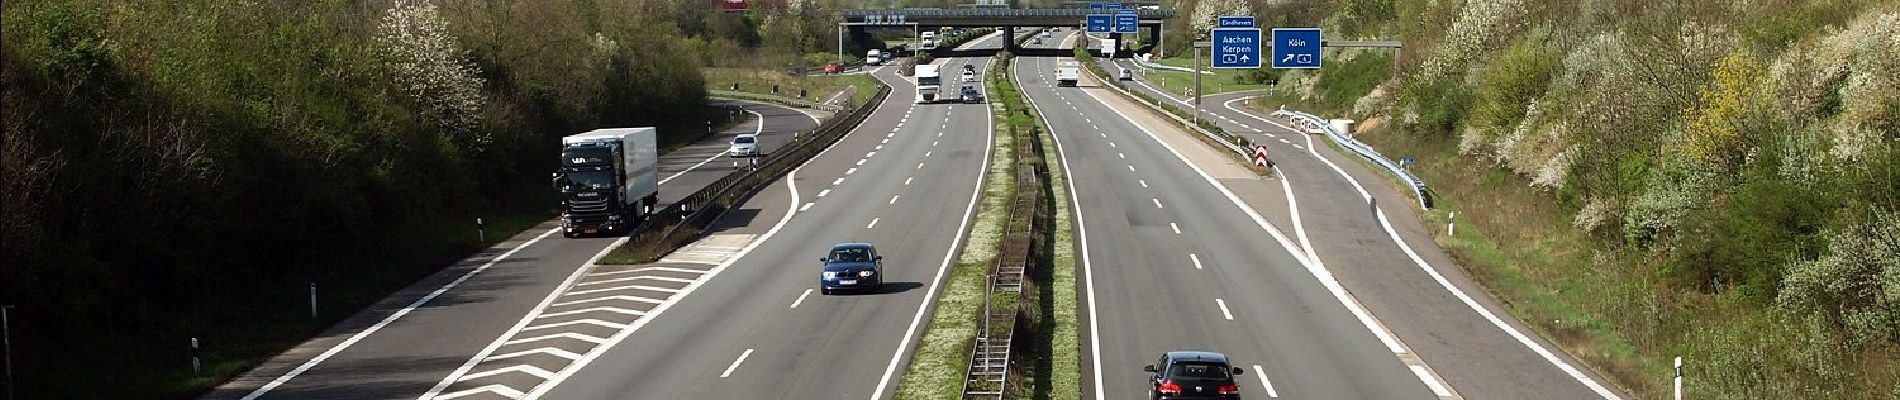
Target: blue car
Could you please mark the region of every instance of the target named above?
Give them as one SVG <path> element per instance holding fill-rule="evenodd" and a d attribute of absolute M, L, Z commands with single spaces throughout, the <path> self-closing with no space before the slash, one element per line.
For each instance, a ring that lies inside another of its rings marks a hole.
<path fill-rule="evenodd" d="M 829 295 L 842 290 L 876 292 L 882 291 L 883 275 L 881 257 L 873 245 L 866 243 L 843 243 L 834 245 L 821 260 L 822 266 L 819 284 L 821 294 Z"/>

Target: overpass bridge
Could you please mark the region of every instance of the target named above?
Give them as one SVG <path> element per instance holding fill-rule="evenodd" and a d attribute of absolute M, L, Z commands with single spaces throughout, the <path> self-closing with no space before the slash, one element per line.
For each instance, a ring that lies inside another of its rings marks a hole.
<path fill-rule="evenodd" d="M 906 27 L 914 31 L 929 30 L 945 27 L 965 28 L 988 27 L 1016 28 L 1023 27 L 1081 27 L 1087 15 L 1102 11 L 1075 8 L 1053 9 L 1011 9 L 989 8 L 947 9 L 913 9 L 849 9 L 839 11 L 839 56 L 842 60 L 844 36 L 848 33 L 854 41 L 867 46 L 876 45 L 866 30 L 877 27 Z M 1170 9 L 1136 9 L 1139 29 L 1147 36 L 1143 43 L 1159 43 L 1164 23 L 1178 14 Z M 1006 51 L 1017 52 L 1014 29 L 1004 29 Z M 1120 34 L 1110 34 L 1120 44 Z"/>

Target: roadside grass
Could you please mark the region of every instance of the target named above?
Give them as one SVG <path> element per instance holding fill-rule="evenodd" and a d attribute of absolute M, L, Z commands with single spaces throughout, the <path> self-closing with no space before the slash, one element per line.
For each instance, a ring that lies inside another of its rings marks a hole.
<path fill-rule="evenodd" d="M 1255 109 L 1270 112 L 1282 105 L 1317 115 L 1344 117 L 1363 117 L 1354 114 L 1353 107 L 1358 100 L 1390 78 L 1392 73 L 1392 54 L 1388 52 L 1363 51 L 1349 57 L 1335 52 L 1328 52 L 1328 60 L 1313 83 L 1311 96 L 1303 97 L 1296 91 L 1301 79 L 1312 79 L 1309 71 L 1288 72 L 1282 75 L 1278 85 L 1263 87 L 1270 90 L 1259 98 Z"/>
<path fill-rule="evenodd" d="M 1042 132 L 1042 142 L 1047 145 L 1045 158 L 1053 161 L 1047 162 L 1051 197 L 1055 212 L 1049 264 L 1041 271 L 1050 275 L 1044 282 L 1045 292 L 1053 295 L 1043 297 L 1041 312 L 1045 315 L 1044 327 L 1037 330 L 1047 336 L 1040 343 L 1047 343 L 1047 364 L 1041 373 L 1033 376 L 1047 379 L 1046 384 L 1037 385 L 1040 390 L 1031 398 L 1048 400 L 1081 398 L 1080 346 L 1079 342 L 1077 268 L 1077 250 L 1074 237 L 1072 204 L 1068 202 L 1069 196 L 1065 172 L 1056 149 L 1052 132 L 1045 128 Z"/>
<path fill-rule="evenodd" d="M 1203 69 L 1213 73 L 1202 75 L 1202 87 L 1204 95 L 1249 90 L 1266 89 L 1271 87 L 1264 84 L 1240 84 L 1242 70 L 1234 69 L 1210 69 L 1204 65 Z M 1139 73 L 1157 86 L 1175 96 L 1186 96 L 1194 85 L 1194 73 L 1190 72 L 1154 69 Z M 1193 68 L 1193 57 L 1184 58 L 1172 57 L 1155 60 L 1159 64 L 1181 67 Z M 1202 58 L 1202 63 L 1211 63 L 1208 59 Z"/>
<path fill-rule="evenodd" d="M 1005 116 L 996 110 L 1002 104 L 992 102 L 993 117 L 997 122 L 995 131 L 991 132 L 994 144 L 979 209 L 954 266 L 937 301 L 924 335 L 895 393 L 895 400 L 939 400 L 960 399 L 963 379 L 978 326 L 977 319 L 981 312 L 988 268 L 997 258 L 1007 212 L 1007 202 L 1015 182 L 1014 140 L 1006 132 Z M 993 101 L 1001 79 L 986 79 Z"/>
<path fill-rule="evenodd" d="M 740 88 L 735 91 L 764 96 L 773 96 L 772 87 L 778 84 L 780 97 L 797 99 L 801 88 L 808 92 L 805 100 L 814 102 L 822 100 L 847 87 L 856 87 L 847 96 L 846 104 L 859 104 L 875 92 L 878 85 L 868 74 L 848 74 L 795 76 L 780 70 L 753 68 L 721 67 L 701 68 L 708 90 L 732 90 L 736 82 Z"/>
<path fill-rule="evenodd" d="M 1464 271 L 1500 301 L 1512 315 L 1604 376 L 1606 385 L 1620 386 L 1638 398 L 1671 392 L 1674 356 L 1684 357 L 1688 382 L 1685 395 L 1694 398 L 1752 398 L 1785 396 L 1815 398 L 1895 398 L 1900 392 L 1878 393 L 1881 388 L 1900 386 L 1900 376 L 1890 373 L 1854 378 L 1845 370 L 1881 371 L 1879 364 L 1858 367 L 1826 366 L 1832 339 L 1803 337 L 1805 328 L 1786 322 L 1735 294 L 1684 294 L 1672 289 L 1652 271 L 1653 258 L 1602 245 L 1571 225 L 1575 210 L 1562 209 L 1506 170 L 1460 162 L 1455 143 L 1427 141 L 1383 130 L 1357 137 L 1392 155 L 1414 154 L 1419 164 L 1411 170 L 1433 186 L 1436 209 L 1421 212 L 1421 219 L 1433 232 L 1435 243 L 1448 252 Z M 1738 394 L 1709 383 L 1749 377 L 1775 376 L 1787 380 L 1750 394 Z M 1865 379 L 1858 389 L 1842 389 L 1837 379 Z M 1446 223 L 1456 220 L 1455 235 L 1447 235 Z M 1393 188 L 1406 190 L 1395 180 L 1385 179 Z"/>

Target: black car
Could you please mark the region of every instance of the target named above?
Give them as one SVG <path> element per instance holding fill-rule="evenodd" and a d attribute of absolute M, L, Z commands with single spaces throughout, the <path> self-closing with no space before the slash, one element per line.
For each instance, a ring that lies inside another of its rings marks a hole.
<path fill-rule="evenodd" d="M 1176 351 L 1166 353 L 1161 356 L 1158 364 L 1145 366 L 1144 371 L 1152 373 L 1150 398 L 1156 400 L 1215 399 L 1223 400 L 1239 400 L 1240 392 L 1234 377 L 1243 373 L 1243 369 L 1231 366 L 1226 356 L 1219 353 L 1196 351 Z"/>
<path fill-rule="evenodd" d="M 984 96 L 972 85 L 963 85 L 960 94 L 960 102 L 967 104 L 979 104 L 985 102 Z"/>

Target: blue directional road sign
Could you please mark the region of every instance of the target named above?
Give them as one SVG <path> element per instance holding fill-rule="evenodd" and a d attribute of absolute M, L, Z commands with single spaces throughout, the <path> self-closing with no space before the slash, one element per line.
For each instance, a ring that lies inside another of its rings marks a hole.
<path fill-rule="evenodd" d="M 1321 55 L 1322 37 L 1320 28 L 1273 28 L 1272 33 L 1272 68 L 1300 68 L 1307 69 L 1320 68 L 1322 64 Z"/>
<path fill-rule="evenodd" d="M 1106 14 L 1091 14 L 1086 17 L 1087 33 L 1111 33 L 1114 26 L 1114 16 Z"/>
<path fill-rule="evenodd" d="M 1255 18 L 1251 16 L 1220 16 L 1218 20 L 1217 28 L 1251 28 L 1255 27 Z"/>
<path fill-rule="evenodd" d="M 1257 28 L 1217 28 L 1212 30 L 1211 40 L 1213 49 L 1212 68 L 1220 69 L 1227 68 L 1260 68 L 1261 64 L 1261 31 Z"/>
<path fill-rule="evenodd" d="M 1097 2 L 1089 3 L 1088 8 L 1090 10 L 1102 10 L 1106 9 L 1106 4 Z"/>
<path fill-rule="evenodd" d="M 1138 15 L 1134 10 L 1128 9 L 1121 9 L 1115 16 L 1115 33 L 1139 33 L 1139 19 Z"/>
<path fill-rule="evenodd" d="M 1122 5 L 1119 3 L 1105 3 L 1105 9 L 1109 11 L 1116 11 L 1122 9 Z"/>

